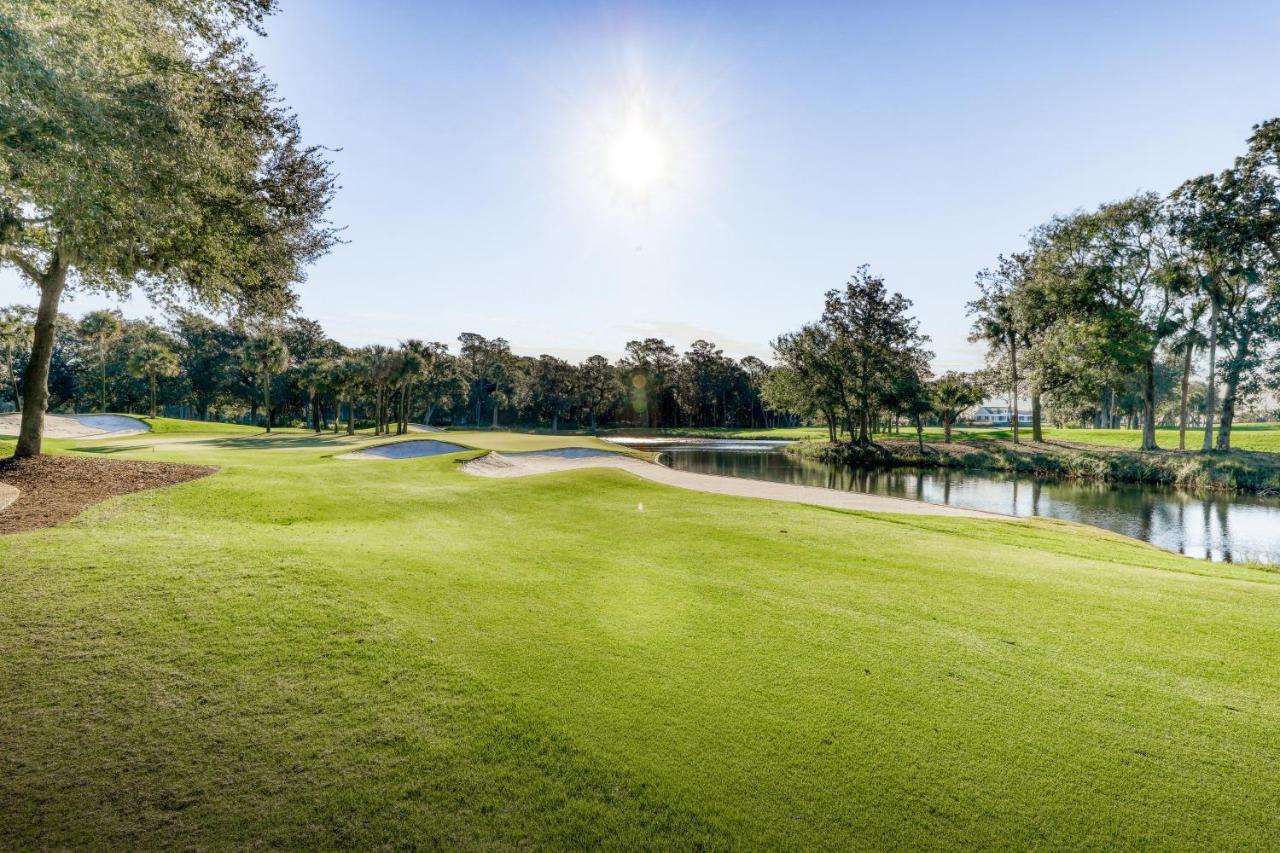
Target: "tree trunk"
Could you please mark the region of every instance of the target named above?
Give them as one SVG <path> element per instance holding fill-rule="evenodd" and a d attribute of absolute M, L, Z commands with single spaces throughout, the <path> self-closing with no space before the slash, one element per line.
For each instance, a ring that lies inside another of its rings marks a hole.
<path fill-rule="evenodd" d="M 107 376 L 105 360 L 106 356 L 106 348 L 105 341 L 100 341 L 100 368 L 101 390 L 101 405 L 100 412 L 106 413 L 107 409 Z"/>
<path fill-rule="evenodd" d="M 1205 412 L 1205 423 L 1202 450 L 1207 453 L 1212 450 L 1213 434 L 1216 400 L 1216 384 L 1215 380 L 1219 301 L 1215 295 L 1211 295 L 1211 310 L 1209 324 L 1208 348 L 1209 352 Z"/>
<path fill-rule="evenodd" d="M 24 389 L 20 433 L 14 453 L 15 458 L 33 457 L 41 453 L 45 413 L 48 400 L 48 379 L 55 336 L 55 325 L 60 297 L 66 282 L 67 266 L 59 254 L 55 254 L 51 268 L 39 283 L 40 299 L 34 331 L 31 354 L 24 376 Z"/>
<path fill-rule="evenodd" d="M 323 431 L 320 418 L 320 411 L 317 405 L 316 395 L 312 393 L 309 398 L 312 419 L 313 431 L 318 434 Z"/>
<path fill-rule="evenodd" d="M 1230 451 L 1230 439 L 1234 416 L 1234 410 L 1237 398 L 1240 376 L 1240 368 L 1232 368 L 1228 374 L 1222 404 L 1220 424 L 1217 437 L 1217 450 Z M 1237 345 L 1235 356 L 1232 361 L 1232 365 L 1240 365 L 1247 351 L 1251 342 L 1250 336 L 1244 336 Z"/>
<path fill-rule="evenodd" d="M 923 436 L 922 438 L 923 429 L 922 418 L 917 414 L 914 419 L 917 434 L 918 448 L 921 455 L 924 456 Z"/>
<path fill-rule="evenodd" d="M 424 425 L 429 427 L 431 423 L 434 408 L 434 404 L 429 404 L 425 414 Z"/>
<path fill-rule="evenodd" d="M 264 408 L 266 419 L 266 432 L 271 434 L 272 428 L 272 413 L 270 393 L 271 379 L 271 375 L 270 371 L 264 371 L 264 384 L 263 388 L 264 394 Z"/>
<path fill-rule="evenodd" d="M 553 413 L 551 426 L 552 432 L 558 431 L 558 413 Z"/>
<path fill-rule="evenodd" d="M 952 441 L 952 428 L 954 417 L 953 413 L 948 410 L 943 412 L 944 439 L 944 443 L 950 444 Z"/>
<path fill-rule="evenodd" d="M 1194 347 L 1188 342 L 1184 356 L 1180 393 L 1179 432 L 1179 450 L 1186 450 L 1186 436 L 1188 412 L 1189 383 Z"/>
<path fill-rule="evenodd" d="M 495 397 L 493 404 L 492 411 L 491 430 L 496 430 L 498 427 L 498 421 L 499 407 L 497 399 Z"/>
<path fill-rule="evenodd" d="M 1010 334 L 1009 339 L 1011 391 L 1011 415 L 1012 441 L 1016 444 L 1020 443 L 1018 399 L 1017 345 L 1015 337 Z"/>
<path fill-rule="evenodd" d="M 1043 442 L 1042 425 L 1042 409 L 1041 394 L 1038 387 L 1033 387 L 1031 399 L 1032 411 L 1032 441 L 1038 443 Z"/>
<path fill-rule="evenodd" d="M 346 431 L 349 436 L 355 434 L 354 423 L 354 401 L 352 397 L 348 397 L 347 404 L 347 426 Z"/>
<path fill-rule="evenodd" d="M 1145 371 L 1143 391 L 1143 416 L 1141 449 L 1145 451 L 1158 450 L 1155 433 L 1155 370 L 1154 359 L 1154 352 L 1149 354 L 1144 365 Z"/>
<path fill-rule="evenodd" d="M 149 378 L 150 380 L 150 417 L 155 420 L 156 417 L 156 374 L 151 374 Z"/>
<path fill-rule="evenodd" d="M 14 403 L 16 412 L 20 414 L 23 409 L 22 400 L 22 396 L 20 392 L 16 373 L 13 368 L 12 353 L 11 349 L 6 349 L 6 371 L 10 379 Z"/>

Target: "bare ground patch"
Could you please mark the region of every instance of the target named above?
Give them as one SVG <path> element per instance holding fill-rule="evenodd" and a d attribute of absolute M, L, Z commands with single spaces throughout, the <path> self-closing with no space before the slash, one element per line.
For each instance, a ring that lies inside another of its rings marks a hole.
<path fill-rule="evenodd" d="M 174 485 L 216 473 L 217 467 L 180 464 L 89 458 L 78 456 L 41 456 L 29 459 L 6 459 L 0 462 L 0 482 L 17 488 L 20 493 L 16 501 L 0 512 L 0 535 L 52 526 L 79 515 L 89 506 L 114 496 Z"/>

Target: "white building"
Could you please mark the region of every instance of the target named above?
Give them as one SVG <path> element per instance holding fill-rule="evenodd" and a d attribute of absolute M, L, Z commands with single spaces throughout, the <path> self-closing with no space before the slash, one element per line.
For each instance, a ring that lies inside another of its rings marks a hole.
<path fill-rule="evenodd" d="M 1007 427 L 1011 425 L 1012 419 L 1012 410 L 1010 406 L 989 405 L 977 408 L 972 417 L 973 424 L 979 426 L 986 426 Z M 1018 421 L 1019 426 L 1030 426 L 1032 421 L 1031 411 L 1019 408 Z"/>

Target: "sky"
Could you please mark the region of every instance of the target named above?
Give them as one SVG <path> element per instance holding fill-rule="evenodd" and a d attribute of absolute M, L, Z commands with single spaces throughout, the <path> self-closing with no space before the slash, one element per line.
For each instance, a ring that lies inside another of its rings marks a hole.
<path fill-rule="evenodd" d="M 552 353 L 576 360 L 597 352 L 616 357 L 629 339 L 660 336 L 682 349 L 697 337 L 716 341 L 729 355 L 769 357 L 771 339 L 818 317 L 824 291 L 840 286 L 863 263 L 911 300 L 941 369 L 978 367 L 982 350 L 967 342 L 974 275 L 1048 217 L 1148 190 L 1169 191 L 1187 178 L 1226 167 L 1242 149 L 1252 124 L 1280 114 L 1280 7 L 1268 2 L 1140 3 L 591 3 L 284 0 L 253 49 L 301 123 L 306 141 L 328 146 L 342 185 L 330 216 L 348 241 L 313 266 L 299 290 L 301 310 L 348 346 L 416 338 L 454 342 L 461 331 L 505 337 L 520 354 Z M 0 304 L 36 301 L 8 270 L 0 275 Z M 65 308 L 75 314 L 116 303 L 83 294 Z M 130 317 L 158 313 L 139 296 L 122 305 Z"/>

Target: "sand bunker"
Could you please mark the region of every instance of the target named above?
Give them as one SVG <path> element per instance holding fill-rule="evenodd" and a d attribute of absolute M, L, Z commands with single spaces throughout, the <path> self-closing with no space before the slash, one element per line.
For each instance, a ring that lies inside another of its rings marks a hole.
<path fill-rule="evenodd" d="M 69 415 L 45 414 L 44 438 L 88 438 L 125 436 L 149 432 L 150 428 L 144 421 L 131 417 L 119 415 Z M 17 436 L 20 429 L 21 415 L 17 413 L 0 414 L 0 435 Z"/>
<path fill-rule="evenodd" d="M 408 431 L 413 432 L 445 432 L 445 428 L 416 423 L 407 424 Z"/>
<path fill-rule="evenodd" d="M 531 451 L 508 452 L 502 455 L 518 458 L 527 457 L 537 457 L 544 456 L 567 459 L 577 459 L 595 457 L 622 457 L 622 454 L 612 451 L 589 448 L 569 447 L 571 448 L 561 448 Z"/>
<path fill-rule="evenodd" d="M 3 511 L 5 508 L 16 500 L 20 493 L 16 487 L 4 483 L 0 483 L 0 511 Z"/>
<path fill-rule="evenodd" d="M 403 459 L 433 456 L 460 452 L 468 449 L 455 444 L 433 440 L 410 440 L 371 447 L 340 455 L 335 458 L 346 459 Z"/>
<path fill-rule="evenodd" d="M 929 515 L 1006 520 L 1017 520 L 1007 516 L 884 496 L 813 487 L 679 471 L 620 454 L 581 448 L 559 450 L 511 453 L 493 452 L 464 464 L 463 471 L 478 476 L 503 478 L 599 467 L 620 469 L 659 483 L 707 493 L 800 503 L 851 510 L 918 515 Z"/>

